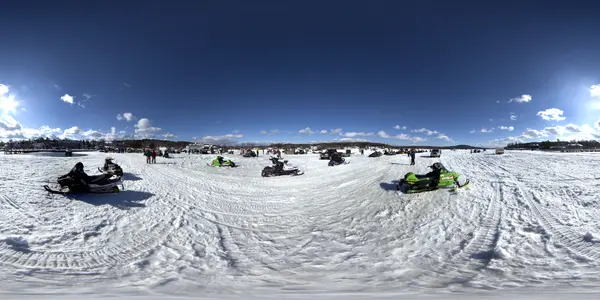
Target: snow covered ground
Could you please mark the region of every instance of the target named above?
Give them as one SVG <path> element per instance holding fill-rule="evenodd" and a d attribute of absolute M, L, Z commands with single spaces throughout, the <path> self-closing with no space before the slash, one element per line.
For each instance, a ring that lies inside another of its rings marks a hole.
<path fill-rule="evenodd" d="M 421 294 L 425 298 L 446 297 L 454 291 L 460 299 L 510 297 L 566 299 L 579 292 L 578 299 L 597 299 L 599 295 L 588 295 L 599 287 L 600 277 L 600 153 L 552 153 L 509 151 L 504 155 L 463 151 L 443 151 L 441 158 L 428 158 L 426 153 L 417 154 L 416 166 L 409 166 L 407 157 L 403 155 L 374 158 L 358 155 L 347 158 L 351 164 L 331 167 L 315 154 L 284 156 L 305 171 L 303 176 L 262 178 L 259 171 L 269 164 L 268 157 L 244 158 L 236 155 L 228 156 L 240 166 L 234 169 L 208 167 L 212 155 L 177 155 L 170 159 L 158 158 L 158 164 L 147 165 L 141 154 L 110 154 L 125 170 L 125 190 L 118 194 L 65 196 L 48 194 L 41 186 L 68 171 L 78 161 L 82 161 L 89 175 L 96 174 L 107 153 L 90 153 L 86 156 L 0 155 L 0 299 L 38 293 L 57 293 L 62 300 L 69 294 L 132 296 L 137 295 L 174 295 L 213 298 L 268 298 L 277 299 L 295 297 L 341 299 L 360 297 L 375 299 L 388 297 L 397 299 L 397 294 Z M 429 165 L 437 161 L 470 178 L 470 186 L 455 193 L 445 190 L 409 195 L 395 191 L 395 182 L 408 171 L 426 173 Z"/>

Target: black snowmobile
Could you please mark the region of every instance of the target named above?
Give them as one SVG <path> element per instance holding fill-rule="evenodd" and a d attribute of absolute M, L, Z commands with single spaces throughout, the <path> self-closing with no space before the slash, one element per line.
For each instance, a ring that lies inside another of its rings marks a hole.
<path fill-rule="evenodd" d="M 116 175 L 119 176 L 123 176 L 123 171 L 121 167 L 117 164 L 113 162 L 113 158 L 108 157 L 105 159 L 105 163 L 104 166 L 100 169 L 99 167 L 99 171 L 106 174 Z"/>
<path fill-rule="evenodd" d="M 390 156 L 396 155 L 397 153 L 393 151 L 385 150 L 383 154 L 383 155 Z"/>
<path fill-rule="evenodd" d="M 320 159 L 332 159 L 330 158 L 334 155 L 332 154 L 338 153 L 336 149 L 327 149 L 327 150 L 321 153 L 320 155 Z"/>
<path fill-rule="evenodd" d="M 429 167 L 433 170 L 426 174 L 415 174 L 414 172 L 410 172 L 404 175 L 397 185 L 397 190 L 403 190 L 407 193 L 415 193 L 436 190 L 442 188 L 461 188 L 466 186 L 469 184 L 469 180 L 465 179 L 456 172 L 447 170 L 441 163 L 437 162 Z"/>
<path fill-rule="evenodd" d="M 382 156 L 382 153 L 379 151 L 375 151 L 368 156 L 369 157 L 378 157 Z"/>
<path fill-rule="evenodd" d="M 271 160 L 273 162 L 273 166 L 268 166 L 263 169 L 261 173 L 261 177 L 283 176 L 284 175 L 294 175 L 292 176 L 302 175 L 304 172 L 299 169 L 295 167 L 290 167 L 287 160 L 281 161 L 274 157 L 272 157 Z"/>
<path fill-rule="evenodd" d="M 342 153 L 338 152 L 334 152 L 336 153 L 333 153 L 330 160 L 328 164 L 328 166 L 335 166 L 343 164 L 347 164 L 346 160 L 342 157 Z"/>
<path fill-rule="evenodd" d="M 254 151 L 250 150 L 249 150 L 245 152 L 243 156 L 244 157 L 256 157 L 257 155 Z"/>
<path fill-rule="evenodd" d="M 60 188 L 56 189 L 52 189 L 49 185 L 44 185 L 44 187 L 48 192 L 58 194 L 81 193 L 118 193 L 120 190 L 118 186 L 122 182 L 121 177 L 106 173 L 92 176 L 87 175 L 84 170 L 84 165 L 80 162 L 78 162 L 69 173 L 58 177 L 57 182 Z"/>

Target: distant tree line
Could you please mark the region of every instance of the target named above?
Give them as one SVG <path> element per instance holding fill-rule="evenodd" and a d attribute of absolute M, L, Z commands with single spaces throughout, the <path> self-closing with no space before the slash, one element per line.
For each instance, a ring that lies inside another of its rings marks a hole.
<path fill-rule="evenodd" d="M 141 148 L 156 148 L 160 147 L 177 148 L 184 148 L 188 145 L 194 143 L 187 141 L 175 141 L 151 139 L 134 139 L 107 141 L 103 140 L 82 140 L 60 139 L 51 139 L 44 136 L 39 138 L 4 142 L 0 141 L 0 148 L 20 148 L 24 149 L 39 148 L 45 149 L 60 148 L 89 149 L 94 149 L 98 147 Z M 445 146 L 405 145 L 400 146 L 374 142 L 336 142 L 314 143 L 280 143 L 264 144 L 243 142 L 234 145 L 226 144 L 212 143 L 215 145 L 226 149 L 237 148 L 263 148 L 267 147 L 284 149 L 289 148 L 308 148 L 315 146 L 321 149 L 350 147 L 365 148 L 392 148 L 409 149 L 413 148 L 426 149 L 438 148 L 439 149 L 473 149 L 477 147 L 467 145 Z"/>
<path fill-rule="evenodd" d="M 548 140 L 539 142 L 515 143 L 509 143 L 505 149 L 536 149 L 545 150 L 550 149 L 553 147 L 577 147 L 581 149 L 593 149 L 600 148 L 600 142 L 595 140 L 582 140 L 562 141 L 558 138 L 556 141 L 552 141 Z"/>

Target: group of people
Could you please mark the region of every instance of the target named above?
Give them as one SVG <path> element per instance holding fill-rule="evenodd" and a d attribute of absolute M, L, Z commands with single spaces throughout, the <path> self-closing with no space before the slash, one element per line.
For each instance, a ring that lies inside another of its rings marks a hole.
<path fill-rule="evenodd" d="M 156 149 L 151 149 L 153 150 L 147 149 L 144 151 L 144 155 L 146 158 L 146 163 L 150 164 L 151 163 L 156 163 L 156 157 L 158 153 L 157 153 Z"/>

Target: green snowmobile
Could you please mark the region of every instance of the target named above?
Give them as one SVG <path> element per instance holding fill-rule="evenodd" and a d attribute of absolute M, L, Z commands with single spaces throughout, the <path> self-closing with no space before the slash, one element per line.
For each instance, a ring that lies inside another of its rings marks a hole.
<path fill-rule="evenodd" d="M 397 190 L 403 190 L 407 193 L 415 193 L 436 190 L 442 188 L 461 188 L 467 186 L 469 182 L 469 180 L 455 172 L 447 170 L 441 163 L 437 162 L 430 166 L 432 171 L 423 175 L 416 174 L 412 172 L 407 173 L 400 181 L 397 185 Z"/>

